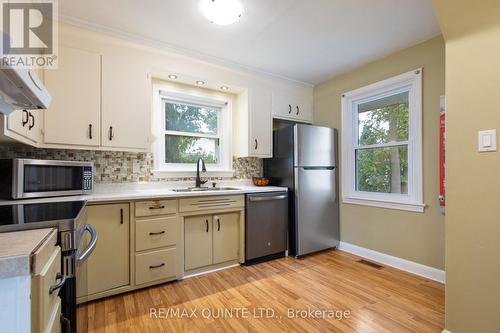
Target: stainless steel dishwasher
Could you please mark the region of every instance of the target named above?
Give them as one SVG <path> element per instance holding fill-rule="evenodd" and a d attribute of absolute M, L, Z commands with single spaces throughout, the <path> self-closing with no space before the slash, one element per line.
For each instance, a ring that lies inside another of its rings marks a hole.
<path fill-rule="evenodd" d="M 246 212 L 245 235 L 245 264 L 251 264 L 268 260 L 284 256 L 286 252 L 287 248 L 288 214 L 288 192 L 275 192 L 273 193 L 263 193 L 247 194 L 245 208 Z"/>

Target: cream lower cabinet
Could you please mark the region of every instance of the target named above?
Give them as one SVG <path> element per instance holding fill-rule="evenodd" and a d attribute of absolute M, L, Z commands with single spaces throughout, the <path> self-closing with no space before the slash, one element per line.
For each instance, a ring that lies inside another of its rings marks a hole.
<path fill-rule="evenodd" d="M 82 284 L 79 285 L 77 297 L 83 297 L 110 291 L 110 290 L 126 286 L 130 284 L 130 250 L 129 243 L 130 221 L 129 211 L 130 207 L 129 203 L 122 204 L 111 204 L 93 205 L 88 207 L 88 223 L 95 227 L 98 233 L 98 240 L 95 249 L 83 265 L 82 270 L 86 270 L 86 279 L 80 279 Z"/>
<path fill-rule="evenodd" d="M 209 215 L 189 217 L 185 217 L 184 221 L 185 263 L 185 270 L 187 271 L 207 266 L 218 264 L 239 259 L 240 233 L 239 213 L 222 213 L 224 214 Z"/>
<path fill-rule="evenodd" d="M 59 296 L 59 289 L 63 286 L 61 260 L 61 248 L 55 245 L 57 238 L 57 233 L 55 229 L 49 237 L 46 242 L 39 247 L 33 257 L 32 263 L 34 274 L 31 279 L 31 332 L 56 333 L 61 332 L 61 324 L 60 320 L 61 308 L 61 300 Z"/>
<path fill-rule="evenodd" d="M 212 216 L 204 216 L 186 217 L 184 221 L 185 262 L 185 270 L 189 270 L 210 265 L 213 263 L 213 257 Z"/>
<path fill-rule="evenodd" d="M 179 270 L 177 244 L 180 237 L 179 231 L 180 219 L 178 215 L 178 200 L 153 200 L 149 201 L 135 202 L 135 286 L 151 285 L 175 279 L 180 274 Z"/>
<path fill-rule="evenodd" d="M 238 259 L 239 249 L 239 213 L 226 213 L 226 214 L 213 215 L 213 263 L 216 264 Z"/>

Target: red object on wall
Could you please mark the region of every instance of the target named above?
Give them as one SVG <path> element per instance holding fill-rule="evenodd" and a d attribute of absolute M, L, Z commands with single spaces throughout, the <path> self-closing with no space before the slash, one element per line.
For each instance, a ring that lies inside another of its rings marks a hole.
<path fill-rule="evenodd" d="M 440 157 L 439 161 L 440 171 L 440 191 L 439 196 L 440 206 L 445 207 L 445 116 L 445 112 L 441 112 L 440 115 Z"/>

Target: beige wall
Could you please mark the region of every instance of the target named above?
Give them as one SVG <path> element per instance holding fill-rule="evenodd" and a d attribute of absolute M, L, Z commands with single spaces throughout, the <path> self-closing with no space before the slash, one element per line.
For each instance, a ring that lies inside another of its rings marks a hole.
<path fill-rule="evenodd" d="M 316 124 L 334 127 L 340 130 L 341 122 L 341 93 L 349 91 L 423 66 L 423 125 L 424 201 L 428 206 L 423 213 L 418 213 L 348 204 L 341 204 L 341 241 L 350 243 L 384 253 L 440 269 L 444 269 L 444 241 L 445 237 L 444 218 L 440 212 L 438 203 L 439 177 L 438 171 L 439 147 L 439 97 L 444 94 L 444 60 L 444 41 L 440 36 L 354 70 L 315 87 L 314 92 L 314 119 Z"/>
<path fill-rule="evenodd" d="M 447 120 L 447 204 L 446 227 L 446 328 L 453 333 L 486 332 L 500 332 L 500 152 L 482 153 L 477 152 L 477 130 L 500 129 L 500 0 L 434 0 L 437 12 L 446 41 L 446 70 Z"/>

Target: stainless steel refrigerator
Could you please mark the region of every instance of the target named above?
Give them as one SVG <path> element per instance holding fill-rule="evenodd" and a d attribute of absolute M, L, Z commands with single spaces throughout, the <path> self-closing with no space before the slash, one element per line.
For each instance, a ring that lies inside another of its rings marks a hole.
<path fill-rule="evenodd" d="M 270 178 L 272 185 L 289 187 L 289 250 L 291 255 L 300 256 L 327 249 L 337 247 L 339 243 L 339 216 L 337 139 L 338 141 L 337 129 L 301 124 L 294 125 L 278 129 L 273 132 L 273 158 L 264 160 L 264 176 Z"/>

